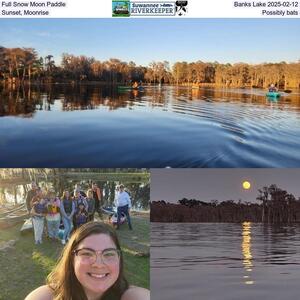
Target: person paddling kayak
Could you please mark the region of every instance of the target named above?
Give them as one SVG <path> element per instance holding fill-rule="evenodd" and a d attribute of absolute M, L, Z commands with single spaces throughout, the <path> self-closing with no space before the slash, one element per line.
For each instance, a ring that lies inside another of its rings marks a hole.
<path fill-rule="evenodd" d="M 277 92 L 278 91 L 274 84 L 271 84 L 269 88 L 269 92 Z"/>

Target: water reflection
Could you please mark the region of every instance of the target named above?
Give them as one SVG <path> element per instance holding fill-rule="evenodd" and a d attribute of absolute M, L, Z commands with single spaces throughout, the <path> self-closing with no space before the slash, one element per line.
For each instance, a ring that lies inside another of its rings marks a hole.
<path fill-rule="evenodd" d="M 17 115 L 27 117 L 32 116 L 35 111 L 42 110 L 51 111 L 56 107 L 63 111 L 82 110 L 96 109 L 102 106 L 106 107 L 110 110 L 126 107 L 136 106 L 140 103 L 152 107 L 162 107 L 171 109 L 175 112 L 185 114 L 189 114 L 200 113 L 190 101 L 200 100 L 207 103 L 220 102 L 232 103 L 237 101 L 247 104 L 256 104 L 265 105 L 274 108 L 284 109 L 291 106 L 300 108 L 300 97 L 299 93 L 287 94 L 279 99 L 274 99 L 266 98 L 263 90 L 217 89 L 207 88 L 197 89 L 193 89 L 186 87 L 177 87 L 167 86 L 163 88 L 159 88 L 155 86 L 147 86 L 143 91 L 133 90 L 129 90 L 120 91 L 116 87 L 96 85 L 83 85 L 54 84 L 52 85 L 39 85 L 41 86 L 29 85 L 25 86 L 19 85 L 13 88 L 8 89 L 0 85 L 0 116 L 11 115 Z M 60 105 L 54 102 L 59 101 Z M 173 103 L 175 99 L 178 103 Z"/>
<path fill-rule="evenodd" d="M 115 87 L 89 84 L 81 85 L 54 84 L 46 86 L 17 86 L 13 89 L 0 88 L 0 116 L 8 118 L 0 118 L 0 165 L 13 167 L 22 166 L 37 167 L 47 165 L 62 167 L 70 166 L 121 167 L 293 167 L 300 166 L 300 140 L 296 138 L 300 135 L 300 94 L 296 92 L 282 96 L 278 101 L 270 101 L 262 90 L 232 89 L 215 89 L 211 88 L 193 89 L 185 87 L 165 86 L 161 88 L 147 85 L 143 91 L 120 91 Z M 28 157 L 25 166 L 23 159 L 25 152 Z M 66 152 L 70 154 L 62 158 L 61 154 Z M 80 137 L 80 146 L 75 142 Z"/>
<path fill-rule="evenodd" d="M 242 244 L 243 264 L 246 272 L 252 272 L 253 263 L 252 262 L 251 243 L 251 222 L 243 222 L 242 225 Z M 250 285 L 254 283 L 254 282 L 255 281 L 251 280 L 250 275 L 245 275 L 242 277 L 245 279 L 244 283 Z"/>
<path fill-rule="evenodd" d="M 300 275 L 300 259 L 298 250 L 300 246 L 300 228 L 298 224 L 287 226 L 267 225 L 245 222 L 243 224 L 213 223 L 187 224 L 177 223 L 170 224 L 166 223 L 162 224 L 156 223 L 151 223 L 151 299 L 167 300 L 180 299 L 186 297 L 193 300 L 204 299 L 225 300 L 240 299 L 251 300 L 256 297 L 270 300 L 297 299 L 299 294 L 298 283 Z"/>

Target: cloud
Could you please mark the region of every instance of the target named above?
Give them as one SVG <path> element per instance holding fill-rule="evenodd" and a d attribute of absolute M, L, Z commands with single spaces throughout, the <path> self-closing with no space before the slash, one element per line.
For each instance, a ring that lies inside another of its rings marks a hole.
<path fill-rule="evenodd" d="M 35 35 L 39 37 L 53 38 L 56 39 L 56 38 L 61 39 L 65 39 L 69 38 L 69 35 L 60 33 L 56 34 L 53 34 L 49 32 L 45 31 L 40 31 L 42 32 L 36 32 Z"/>
<path fill-rule="evenodd" d="M 36 35 L 40 37 L 51 37 L 51 34 L 48 32 L 37 32 Z"/>

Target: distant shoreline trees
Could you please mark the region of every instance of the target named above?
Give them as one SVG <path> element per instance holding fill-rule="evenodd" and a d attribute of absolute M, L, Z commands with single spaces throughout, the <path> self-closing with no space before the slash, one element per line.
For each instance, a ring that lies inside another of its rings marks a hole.
<path fill-rule="evenodd" d="M 237 203 L 232 200 L 223 201 L 219 203 L 217 199 L 210 202 L 206 202 L 194 199 L 189 199 L 185 198 L 178 200 L 178 204 L 167 203 L 163 200 L 157 201 L 152 201 L 150 206 L 151 210 L 150 217 L 151 222 L 227 222 L 240 223 L 246 221 L 268 223 L 293 223 L 300 222 L 300 198 L 296 200 L 295 196 L 280 188 L 273 184 L 268 187 L 264 187 L 259 190 L 259 194 L 256 199 L 262 203 L 251 203 L 249 202 L 243 203 L 240 199 Z"/>
<path fill-rule="evenodd" d="M 228 64 L 223 64 L 216 62 L 206 62 L 198 61 L 189 63 L 187 62 L 175 62 L 171 69 L 169 61 L 157 62 L 151 62 L 148 67 L 142 66 L 137 66 L 133 61 L 127 62 L 114 58 L 102 62 L 92 57 L 88 57 L 83 55 L 77 56 L 66 53 L 62 53 L 62 59 L 61 66 L 56 66 L 52 55 L 48 55 L 44 57 L 39 57 L 35 49 L 31 48 L 6 48 L 0 46 L 0 80 L 10 83 L 36 82 L 43 83 L 67 81 L 95 81 L 110 84 L 126 84 L 132 81 L 141 81 L 154 84 L 162 83 L 182 85 L 203 86 L 245 87 L 260 88 L 266 88 L 273 82 L 279 89 L 300 88 L 300 61 L 291 63 L 282 62 L 276 63 L 265 63 L 254 65 L 244 63 Z"/>

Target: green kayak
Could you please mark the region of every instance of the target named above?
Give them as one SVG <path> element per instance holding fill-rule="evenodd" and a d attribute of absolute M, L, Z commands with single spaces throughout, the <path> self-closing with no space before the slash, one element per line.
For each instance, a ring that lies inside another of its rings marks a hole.
<path fill-rule="evenodd" d="M 132 90 L 132 87 L 128 86 L 118 86 L 117 88 L 120 90 Z"/>
<path fill-rule="evenodd" d="M 282 95 L 278 92 L 270 92 L 266 93 L 267 98 L 268 97 L 277 98 L 281 96 Z"/>
<path fill-rule="evenodd" d="M 118 90 L 125 91 L 133 90 L 144 91 L 144 88 L 141 86 L 136 87 L 124 86 L 118 86 L 118 88 L 117 86 Z"/>

